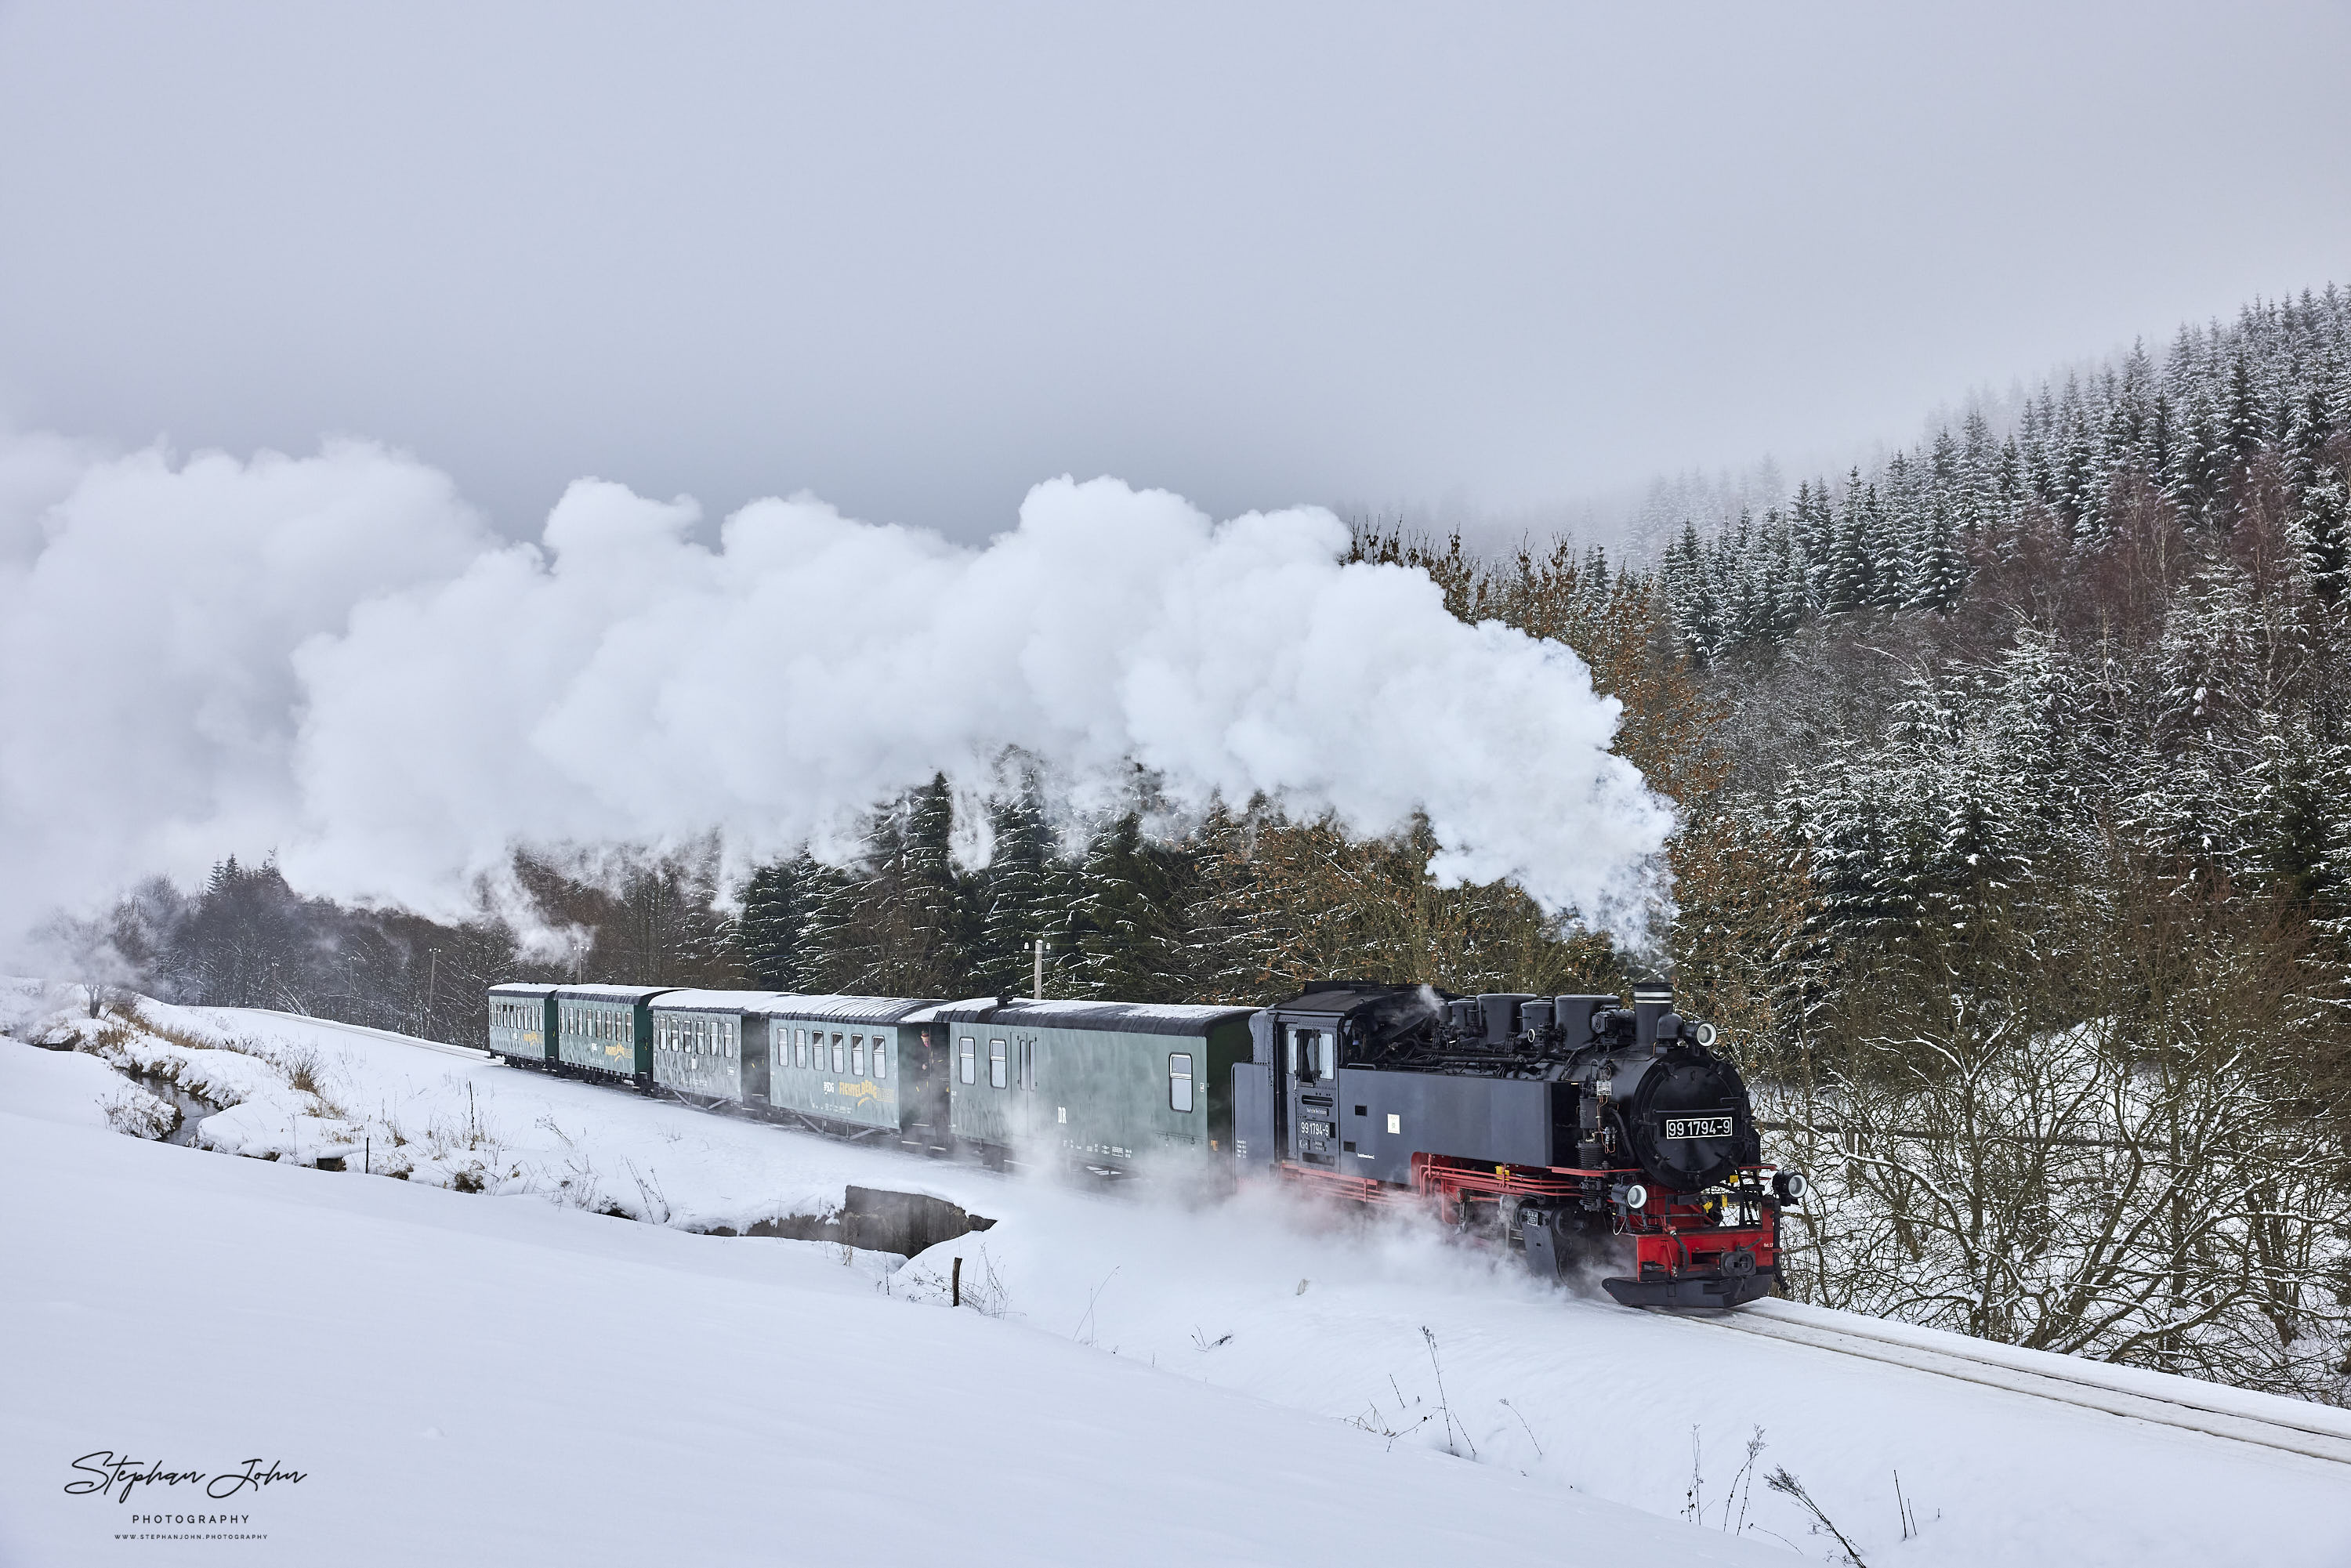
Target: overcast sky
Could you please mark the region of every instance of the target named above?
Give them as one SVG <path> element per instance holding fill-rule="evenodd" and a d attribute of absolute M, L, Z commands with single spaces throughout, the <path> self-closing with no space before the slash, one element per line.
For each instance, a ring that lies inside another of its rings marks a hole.
<path fill-rule="evenodd" d="M 1911 435 L 1938 403 L 2273 293 L 2351 278 L 2351 6 L 1987 6 L 1790 12 L 1775 6 L 1027 6 L 83 4 L 0 5 L 0 421 L 123 442 L 309 451 L 327 432 L 382 437 L 447 470 L 510 531 L 531 532 L 569 478 L 590 473 L 720 509 L 808 486 L 854 514 L 978 536 L 1005 527 L 1029 484 L 1065 472 L 1177 488 L 1216 513 L 1307 500 L 1513 512 L 1624 489 L 1667 468 L 1824 457 Z"/>

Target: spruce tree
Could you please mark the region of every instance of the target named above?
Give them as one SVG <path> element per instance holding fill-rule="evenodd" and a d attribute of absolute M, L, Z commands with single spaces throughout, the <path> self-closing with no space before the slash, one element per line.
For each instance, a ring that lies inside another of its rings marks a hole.
<path fill-rule="evenodd" d="M 2351 488 L 2341 467 L 2323 468 L 2304 494 L 2295 517 L 2294 529 L 2304 570 L 2315 594 L 2330 607 L 2342 601 L 2351 569 Z"/>
<path fill-rule="evenodd" d="M 985 903 L 974 968 L 981 990 L 999 994 L 1026 995 L 1033 987 L 1033 944 L 1041 938 L 1049 941 L 1048 965 L 1057 969 L 1067 956 L 1052 949 L 1061 926 L 1054 905 L 1053 832 L 1046 819 L 1039 784 L 1033 775 L 1024 778 L 1012 796 L 991 806 L 994 853 L 981 881 Z"/>
<path fill-rule="evenodd" d="M 1082 995 L 1142 1002 L 1189 1000 L 1204 977 L 1196 974 L 1194 932 L 1202 913 L 1199 868 L 1189 847 L 1154 844 L 1142 834 L 1139 813 L 1130 811 L 1095 835 L 1085 858 L 1071 916 L 1076 949 L 1075 977 Z"/>
<path fill-rule="evenodd" d="M 1823 612 L 1832 616 L 1868 609 L 1879 601 L 1881 575 L 1890 575 L 1892 564 L 1886 559 L 1886 543 L 1880 528 L 1874 487 L 1864 486 L 1857 465 L 1849 476 L 1844 507 L 1836 524 L 1826 575 Z"/>
<path fill-rule="evenodd" d="M 1917 611 L 1947 612 L 1958 606 L 1966 580 L 1964 557 L 1953 528 L 1949 507 L 1938 498 L 1925 520 L 1906 608 Z"/>
<path fill-rule="evenodd" d="M 2334 433 L 2326 387 L 2317 376 L 2310 378 L 2301 396 L 2294 400 L 2290 424 L 2281 444 L 2287 482 L 2297 488 L 2306 488 L 2316 482 L 2325 450 Z"/>
<path fill-rule="evenodd" d="M 736 936 L 742 965 L 754 987 L 773 991 L 796 992 L 804 987 L 802 946 L 805 920 L 804 895 L 813 889 L 815 863 L 804 850 L 797 858 L 759 867 L 748 881 Z"/>
<path fill-rule="evenodd" d="M 916 790 L 872 814 L 866 828 L 862 853 L 854 866 L 822 879 L 804 904 L 808 972 L 827 989 L 862 994 L 951 997 L 969 994 L 967 958 L 948 846 L 952 825 L 951 803 L 942 784 Z"/>

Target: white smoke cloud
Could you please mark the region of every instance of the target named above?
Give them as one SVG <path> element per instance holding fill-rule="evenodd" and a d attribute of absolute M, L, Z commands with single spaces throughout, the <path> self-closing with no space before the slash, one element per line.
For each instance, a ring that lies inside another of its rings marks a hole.
<path fill-rule="evenodd" d="M 676 842 L 717 830 L 737 862 L 835 838 L 872 802 L 942 770 L 978 788 L 1011 746 L 1040 758 L 1068 795 L 1102 800 L 1140 762 L 1183 808 L 1264 792 L 1379 834 L 1426 810 L 1443 849 L 1433 869 L 1447 879 L 1512 877 L 1546 905 L 1629 929 L 1656 891 L 1669 810 L 1609 747 L 1618 713 L 1572 653 L 1497 625 L 1462 626 L 1422 574 L 1338 559 L 1346 530 L 1320 508 L 1249 515 L 1217 526 L 1174 495 L 1060 478 L 1034 488 L 1011 530 L 975 551 L 915 530 L 851 521 L 811 497 L 755 502 L 725 520 L 716 549 L 689 538 L 698 509 L 582 479 L 560 499 L 537 545 L 502 544 L 433 468 L 371 444 L 332 443 L 314 458 L 120 456 L 21 444 L 0 451 L 0 838 L 10 865 L 0 920 L 16 930 L 51 906 L 88 904 L 156 870 L 191 877 L 224 852 L 273 849 L 298 887 L 447 914 L 519 843 Z"/>

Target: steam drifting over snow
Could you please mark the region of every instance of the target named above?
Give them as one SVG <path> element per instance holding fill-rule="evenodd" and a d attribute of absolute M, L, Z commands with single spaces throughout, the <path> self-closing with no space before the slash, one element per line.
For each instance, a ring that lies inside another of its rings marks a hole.
<path fill-rule="evenodd" d="M 672 842 L 717 830 L 738 860 L 841 839 L 864 808 L 940 770 L 981 789 L 1015 746 L 1041 760 L 1063 800 L 1081 808 L 1114 799 L 1133 763 L 1153 770 L 1179 810 L 1263 793 L 1379 834 L 1426 810 L 1442 848 L 1433 869 L 1446 879 L 1513 877 L 1548 907 L 1629 930 L 1657 889 L 1669 810 L 1609 747 L 1619 711 L 1571 652 L 1498 625 L 1460 625 L 1426 577 L 1395 567 L 1339 563 L 1346 529 L 1321 508 L 1247 515 L 1218 526 L 1172 494 L 1058 478 L 1031 490 L 1012 529 L 975 551 L 916 530 L 852 521 L 811 497 L 755 502 L 725 520 L 716 549 L 690 538 L 699 509 L 590 479 L 571 486 L 535 545 L 499 541 L 435 470 L 375 445 L 339 442 L 313 457 L 91 458 L 52 444 L 14 449 L 23 478 L 0 491 L 0 845 L 16 869 L 0 915 L 17 930 L 52 904 L 92 901 L 156 868 L 191 875 L 223 852 L 274 849 L 298 887 L 446 913 L 518 842 Z"/>

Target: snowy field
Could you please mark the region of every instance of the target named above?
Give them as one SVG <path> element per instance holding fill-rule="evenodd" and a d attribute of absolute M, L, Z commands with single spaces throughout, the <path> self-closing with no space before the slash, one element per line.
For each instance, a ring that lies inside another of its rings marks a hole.
<path fill-rule="evenodd" d="M 1844 1546 L 1765 1479 L 1784 1467 L 1869 1564 L 2351 1563 L 2351 1469 L 1545 1290 L 1428 1228 L 1369 1225 L 1258 1193 L 1223 1200 L 1088 1191 L 863 1148 L 278 1015 L 142 1008 L 143 1029 L 54 1012 L 73 998 L 21 986 L 0 1000 L 0 1028 L 87 1049 L 62 1052 L 0 1040 L 0 1306 L 30 1348 L 0 1369 L 0 1561 L 693 1563 L 1750 1563 L 1845 1560 Z M 935 1193 L 999 1222 L 909 1261 L 820 1244 L 693 1233 L 838 1207 L 848 1183 Z M 216 1475 L 256 1456 L 304 1477 L 201 1507 L 266 1542 L 117 1542 L 134 1518 L 198 1511 L 193 1484 L 70 1496 L 74 1459 L 99 1451 Z M 171 1113 L 107 1061 L 232 1106 L 156 1143 Z M 945 1302 L 950 1258 L 963 1258 L 966 1309 Z"/>

